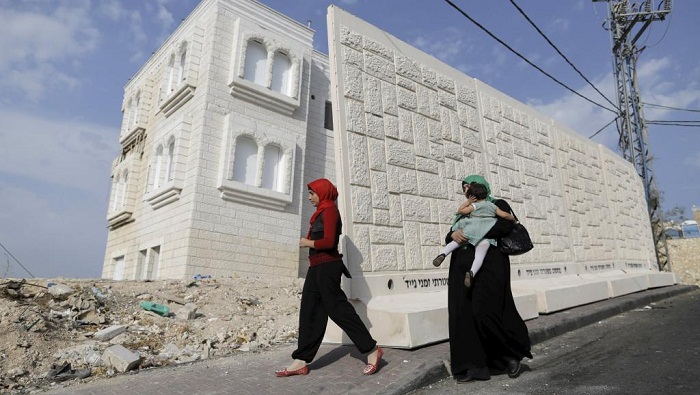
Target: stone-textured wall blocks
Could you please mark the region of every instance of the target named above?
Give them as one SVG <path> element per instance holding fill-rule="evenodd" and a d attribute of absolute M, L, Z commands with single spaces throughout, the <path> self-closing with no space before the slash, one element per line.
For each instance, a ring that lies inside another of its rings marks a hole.
<path fill-rule="evenodd" d="M 514 265 L 529 265 L 570 263 L 575 273 L 579 265 L 589 262 L 629 259 L 644 266 L 653 256 L 645 211 L 630 205 L 643 197 L 639 180 L 631 173 L 629 164 L 524 105 L 440 62 L 411 46 L 332 6 L 329 12 L 331 69 L 337 71 L 337 108 L 345 109 L 339 116 L 340 151 L 350 158 L 347 168 L 338 167 L 340 183 L 353 188 L 346 205 L 354 211 L 345 213 L 360 221 L 346 222 L 347 234 L 357 247 L 347 252 L 352 272 L 369 278 L 389 270 L 404 272 L 435 270 L 430 263 L 451 224 L 455 210 L 462 200 L 460 181 L 467 174 L 483 174 L 490 182 L 493 196 L 507 199 L 522 222 L 528 227 L 536 244 L 534 251 L 513 259 Z M 386 238 L 387 227 L 402 229 L 403 241 Z M 368 151 L 367 160 L 352 150 L 360 148 Z M 370 186 L 366 187 L 363 171 L 369 169 Z M 394 265 L 386 259 L 397 259 Z"/>

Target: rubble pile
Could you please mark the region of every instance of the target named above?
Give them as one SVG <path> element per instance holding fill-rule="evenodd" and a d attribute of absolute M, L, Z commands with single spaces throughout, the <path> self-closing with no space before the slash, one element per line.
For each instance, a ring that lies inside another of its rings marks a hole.
<path fill-rule="evenodd" d="M 225 356 L 233 353 L 259 352 L 278 345 L 296 341 L 301 287 L 303 280 L 286 278 L 212 278 L 208 276 L 197 276 L 190 280 L 171 280 L 145 281 L 0 279 L 0 393 L 32 393 L 81 380 L 95 380 L 131 371 Z"/>

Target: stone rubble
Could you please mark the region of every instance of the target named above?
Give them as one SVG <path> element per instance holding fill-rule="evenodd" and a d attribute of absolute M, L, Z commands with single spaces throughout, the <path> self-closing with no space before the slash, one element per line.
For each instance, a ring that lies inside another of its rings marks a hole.
<path fill-rule="evenodd" d="M 0 279 L 0 394 L 19 394 L 40 392 L 58 386 L 68 386 L 81 380 L 91 381 L 127 372 L 220 357 L 243 352 L 261 352 L 276 346 L 296 341 L 300 295 L 303 279 L 281 278 L 214 278 L 202 276 L 195 280 L 117 281 L 98 279 Z M 140 306 L 143 301 L 168 307 L 169 315 L 163 316 Z"/>

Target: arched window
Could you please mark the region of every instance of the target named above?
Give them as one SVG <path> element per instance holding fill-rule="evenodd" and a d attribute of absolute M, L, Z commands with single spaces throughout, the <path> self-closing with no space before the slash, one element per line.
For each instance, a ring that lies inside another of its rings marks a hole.
<path fill-rule="evenodd" d="M 119 190 L 120 188 L 119 197 L 119 202 L 118 207 L 122 208 L 126 206 L 127 185 L 128 181 L 128 170 L 124 170 L 122 177 L 120 181 L 120 185 Z"/>
<path fill-rule="evenodd" d="M 115 179 L 114 179 L 112 188 L 113 194 L 111 212 L 115 212 L 118 206 L 119 195 L 120 177 L 118 173 Z"/>
<path fill-rule="evenodd" d="M 267 55 L 267 51 L 263 44 L 254 40 L 250 40 L 247 46 L 245 56 L 245 63 L 244 78 L 259 85 L 266 86 Z"/>
<path fill-rule="evenodd" d="M 241 136 L 236 139 L 233 168 L 233 180 L 241 182 L 250 185 L 255 185 L 255 178 L 257 167 L 257 156 L 258 148 L 256 143 L 252 138 L 245 136 Z"/>
<path fill-rule="evenodd" d="M 265 188 L 281 192 L 282 188 L 281 172 L 282 168 L 282 150 L 277 145 L 266 145 L 264 152 L 264 165 L 262 183 L 262 187 Z"/>
<path fill-rule="evenodd" d="M 124 114 L 124 124 L 127 131 L 129 131 L 131 128 L 133 121 L 133 99 L 129 99 L 128 102 L 125 107 Z"/>
<path fill-rule="evenodd" d="M 288 96 L 291 96 L 290 92 L 291 68 L 291 62 L 288 56 L 281 52 L 276 52 L 274 56 L 271 89 L 279 92 Z"/>
<path fill-rule="evenodd" d="M 138 92 L 134 99 L 132 115 L 132 123 L 131 123 L 133 127 L 137 126 L 139 123 L 139 119 L 138 119 L 140 107 L 140 92 Z"/>
<path fill-rule="evenodd" d="M 153 188 L 156 189 L 160 186 L 161 174 L 162 165 L 163 159 L 163 147 L 159 146 L 156 151 L 155 164 L 154 180 L 153 184 Z"/>
<path fill-rule="evenodd" d="M 175 142 L 173 138 L 168 145 L 167 159 L 167 163 L 165 177 L 165 181 L 171 181 L 173 178 L 174 162 L 174 158 Z"/>
<path fill-rule="evenodd" d="M 181 52 L 179 62 L 179 71 L 177 83 L 178 86 L 182 84 L 182 83 L 185 79 L 186 75 L 185 73 L 186 63 L 187 47 L 187 43 L 182 44 Z"/>
<path fill-rule="evenodd" d="M 176 68 L 175 55 L 172 55 L 169 62 L 168 67 L 168 73 L 166 89 L 165 90 L 166 94 L 167 94 L 171 93 L 174 89 L 176 81 Z"/>

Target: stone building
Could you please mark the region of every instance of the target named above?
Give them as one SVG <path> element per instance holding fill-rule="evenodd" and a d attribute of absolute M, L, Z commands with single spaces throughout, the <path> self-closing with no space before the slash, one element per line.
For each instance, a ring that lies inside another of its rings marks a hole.
<path fill-rule="evenodd" d="M 124 118 L 120 141 L 123 148 L 112 169 L 113 185 L 108 215 L 109 233 L 102 276 L 117 279 L 186 278 L 199 274 L 226 276 L 246 274 L 300 276 L 306 271 L 306 259 L 297 246 L 313 208 L 306 201 L 306 183 L 321 176 L 335 181 L 340 190 L 339 207 L 344 221 L 343 254 L 353 277 L 342 284 L 375 337 L 388 346 L 413 347 L 446 338 L 446 267 L 435 269 L 432 264 L 460 200 L 460 181 L 466 174 L 481 173 L 491 182 L 493 195 L 508 199 L 535 239 L 535 250 L 512 259 L 513 288 L 520 313 L 525 318 L 675 282 L 673 274 L 658 272 L 642 184 L 632 166 L 610 150 L 589 141 L 530 108 L 332 5 L 328 11 L 329 56 L 313 51 L 313 30 L 253 0 L 203 0 L 125 87 Z M 347 341 L 331 323 L 326 341 Z"/>

